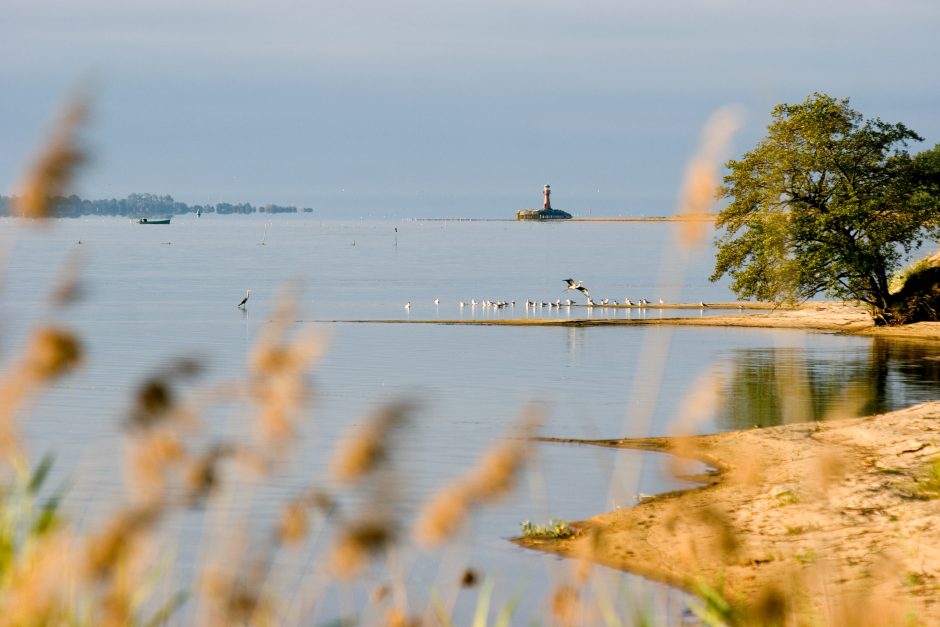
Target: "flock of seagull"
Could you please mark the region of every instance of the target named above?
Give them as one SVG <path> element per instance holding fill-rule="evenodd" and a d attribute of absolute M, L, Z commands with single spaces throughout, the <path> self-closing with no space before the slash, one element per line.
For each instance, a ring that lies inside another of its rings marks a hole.
<path fill-rule="evenodd" d="M 582 281 L 576 281 L 570 278 L 564 280 L 567 285 L 567 290 L 580 292 L 586 299 L 585 306 L 589 307 L 602 306 L 611 306 L 644 307 L 650 306 L 651 302 L 643 297 L 635 302 L 628 298 L 624 299 L 622 303 L 615 300 L 604 299 L 597 303 L 592 300 L 588 288 L 582 285 Z M 516 308 L 516 301 L 488 300 L 478 301 L 473 299 L 469 301 L 459 301 L 460 308 L 481 306 L 485 309 L 491 309 Z M 532 309 L 569 307 L 578 304 L 568 297 L 564 302 L 560 299 L 549 302 L 526 300 L 524 305 L 527 310 Z M 250 297 L 250 289 L 248 289 L 245 296 L 236 306 L 244 310 Z M 404 306 L 406 310 L 410 311 L 412 307 L 410 300 Z M 440 298 L 434 298 L 434 305 L 440 305 Z M 700 301 L 699 305 L 703 308 L 708 307 L 705 303 Z M 663 299 L 659 299 L 659 305 L 665 304 Z"/>
<path fill-rule="evenodd" d="M 589 307 L 602 306 L 646 307 L 651 305 L 650 301 L 644 298 L 639 299 L 635 302 L 628 298 L 623 299 L 622 303 L 616 300 L 604 299 L 597 303 L 591 298 L 588 288 L 584 286 L 580 280 L 575 282 L 572 278 L 564 279 L 567 286 L 567 290 L 580 292 L 586 300 L 585 306 Z M 516 308 L 516 301 L 488 300 L 478 301 L 474 299 L 468 301 L 458 301 L 459 308 L 482 306 L 485 309 L 491 309 Z M 526 300 L 524 304 L 526 310 L 532 309 L 569 307 L 577 304 L 573 299 L 568 298 L 564 301 L 558 299 L 549 302 Z M 404 307 L 410 312 L 413 303 L 407 302 Z M 703 309 L 708 306 L 701 300 L 699 304 Z M 434 304 L 439 305 L 441 300 L 435 297 Z M 665 304 L 663 299 L 659 299 L 659 305 Z"/>

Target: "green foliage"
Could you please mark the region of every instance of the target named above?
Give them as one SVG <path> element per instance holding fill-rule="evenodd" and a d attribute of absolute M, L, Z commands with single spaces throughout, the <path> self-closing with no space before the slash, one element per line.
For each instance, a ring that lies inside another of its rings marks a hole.
<path fill-rule="evenodd" d="M 481 588 L 474 611 L 472 622 L 473 627 L 487 627 L 492 597 L 495 586 L 495 581 L 488 578 Z M 520 587 L 514 594 L 500 609 L 492 627 L 508 627 L 522 597 L 522 591 Z M 431 598 L 431 606 L 438 623 L 444 627 L 455 627 L 450 615 L 437 591 L 432 591 Z"/>
<path fill-rule="evenodd" d="M 69 526 L 58 511 L 66 489 L 60 488 L 49 494 L 46 485 L 53 463 L 53 455 L 46 455 L 30 474 L 21 459 L 13 459 L 12 464 L 16 473 L 12 480 L 0 485 L 0 597 L 15 596 L 17 587 L 37 566 L 37 555 L 42 555 L 44 547 L 54 546 L 58 532 L 69 532 Z M 103 598 L 95 599 L 94 594 L 82 589 L 85 582 L 78 573 L 72 573 L 77 577 L 61 588 L 43 588 L 44 582 L 33 581 L 35 599 L 48 598 L 46 604 L 39 602 L 29 615 L 34 624 L 74 625 L 79 626 L 96 624 L 96 610 L 104 607 L 114 599 Z M 151 611 L 150 617 L 136 617 L 128 624 L 146 627 L 158 627 L 168 623 L 188 598 L 188 593 L 179 592 Z M 145 581 L 137 582 L 133 595 L 132 612 L 136 613 L 149 598 L 149 594 L 166 573 L 153 570 Z"/>
<path fill-rule="evenodd" d="M 817 557 L 815 550 L 811 548 L 808 548 L 803 551 L 796 552 L 794 555 L 794 558 L 801 563 L 808 564 L 812 563 L 816 561 Z"/>
<path fill-rule="evenodd" d="M 891 319 L 899 323 L 923 321 L 934 321 L 940 319 L 940 255 L 934 254 L 917 261 L 893 275 L 888 288 L 894 299 L 889 305 L 888 313 Z"/>
<path fill-rule="evenodd" d="M 720 590 L 721 585 L 714 587 L 702 581 L 697 581 L 694 586 L 694 592 L 700 601 L 689 601 L 689 608 L 702 623 L 710 627 L 723 627 L 744 624 L 744 612 L 729 601 Z"/>
<path fill-rule="evenodd" d="M 891 294 L 896 294 L 902 291 L 910 279 L 932 268 L 937 267 L 940 262 L 936 255 L 931 255 L 915 261 L 894 273 L 891 277 L 889 283 L 889 290 Z"/>
<path fill-rule="evenodd" d="M 775 496 L 779 505 L 781 506 L 797 504 L 801 501 L 799 498 L 792 490 L 786 490 L 779 493 Z"/>
<path fill-rule="evenodd" d="M 741 297 L 781 302 L 805 300 L 819 293 L 838 298 L 854 299 L 868 304 L 878 320 L 891 302 L 888 279 L 926 238 L 940 235 L 940 146 L 911 158 L 906 149 L 908 142 L 923 139 L 902 124 L 888 124 L 877 118 L 866 120 L 844 100 L 817 93 L 797 105 L 781 104 L 774 108 L 767 136 L 740 159 L 727 163 L 730 171 L 718 193 L 731 201 L 718 217 L 717 226 L 725 231 L 717 237 L 718 251 L 712 281 L 729 273 L 734 291 Z"/>
<path fill-rule="evenodd" d="M 916 498 L 928 500 L 940 498 L 940 456 L 930 461 L 925 467 L 914 487 L 913 494 Z"/>
<path fill-rule="evenodd" d="M 0 581 L 6 581 L 18 561 L 34 542 L 38 541 L 61 524 L 58 508 L 61 501 L 61 493 L 58 492 L 40 502 L 39 495 L 52 465 L 52 457 L 47 455 L 30 476 L 21 468 L 16 480 L 10 484 L 3 486 L 0 496 Z"/>
<path fill-rule="evenodd" d="M 531 539 L 565 539 L 575 536 L 575 531 L 566 521 L 559 519 L 551 519 L 547 526 L 538 525 L 526 520 L 521 523 L 523 537 Z"/>

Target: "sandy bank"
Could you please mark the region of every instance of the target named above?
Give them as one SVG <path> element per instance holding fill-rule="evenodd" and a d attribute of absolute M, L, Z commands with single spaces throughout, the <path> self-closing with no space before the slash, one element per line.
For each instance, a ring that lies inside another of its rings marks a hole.
<path fill-rule="evenodd" d="M 929 329 L 913 330 L 917 325 L 910 325 L 912 335 L 901 335 L 902 329 L 875 330 L 870 317 L 864 308 L 848 304 L 829 302 L 811 302 L 792 309 L 777 308 L 767 303 L 713 303 L 703 307 L 697 304 L 652 305 L 644 307 L 618 305 L 591 307 L 591 317 L 548 318 L 434 319 L 337 320 L 330 322 L 507 326 L 630 326 L 653 325 L 776 328 L 795 328 L 847 332 L 869 332 L 902 337 L 940 337 L 940 322 Z M 735 313 L 701 316 L 668 316 L 666 312 L 677 309 L 714 310 L 727 310 Z M 620 309 L 640 310 L 653 317 L 632 319 L 608 317 L 609 311 Z M 577 311 L 589 309 L 583 306 L 572 306 Z M 742 310 L 747 310 L 755 313 L 736 313 Z"/>
<path fill-rule="evenodd" d="M 877 615 L 877 624 L 939 624 L 940 530 L 940 478 L 930 474 L 930 463 L 940 455 L 940 401 L 874 417 L 790 425 L 696 437 L 598 441 L 594 444 L 668 452 L 705 461 L 720 470 L 704 488 L 654 497 L 636 506 L 603 514 L 578 524 L 584 533 L 568 541 L 520 541 L 526 546 L 602 563 L 691 590 L 700 581 L 723 587 L 726 597 L 751 609 L 750 621 L 782 609 L 799 619 L 789 624 L 876 624 L 869 621 Z"/>

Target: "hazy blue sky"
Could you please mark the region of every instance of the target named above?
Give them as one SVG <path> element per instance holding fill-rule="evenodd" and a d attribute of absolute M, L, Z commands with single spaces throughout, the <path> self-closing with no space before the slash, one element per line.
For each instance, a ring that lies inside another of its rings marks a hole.
<path fill-rule="evenodd" d="M 64 98 L 84 78 L 96 84 L 94 117 L 86 135 L 96 160 L 82 175 L 78 192 L 90 198 L 123 197 L 132 192 L 166 193 L 186 202 L 271 202 L 313 207 L 333 215 L 510 216 L 513 210 L 539 206 L 541 187 L 549 181 L 557 207 L 596 215 L 672 213 L 686 159 L 694 152 L 702 125 L 717 107 L 736 102 L 747 111 L 746 125 L 734 142 L 734 155 L 751 147 L 763 133 L 774 103 L 802 101 L 813 90 L 848 98 L 863 115 L 904 122 L 926 138 L 925 147 L 940 142 L 940 82 L 938 78 L 940 3 L 935 0 L 755 0 L 543 1 L 489 0 L 337 1 L 137 0 L 4 0 L 0 27 L 0 192 L 9 193 Z"/>

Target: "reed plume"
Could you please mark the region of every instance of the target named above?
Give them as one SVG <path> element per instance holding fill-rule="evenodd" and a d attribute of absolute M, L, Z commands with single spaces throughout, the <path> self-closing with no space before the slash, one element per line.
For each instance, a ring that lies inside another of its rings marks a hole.
<path fill-rule="evenodd" d="M 88 160 L 88 153 L 80 146 L 78 135 L 89 116 L 90 102 L 86 92 L 81 92 L 66 105 L 49 138 L 39 152 L 34 162 L 24 177 L 19 194 L 14 200 L 14 208 L 18 215 L 29 218 L 47 218 L 54 215 L 53 198 L 66 195 L 80 166 Z"/>
<path fill-rule="evenodd" d="M 708 220 L 714 209 L 720 182 L 718 171 L 731 139 L 740 127 L 743 115 L 739 108 L 732 106 L 726 106 L 714 113 L 704 127 L 699 148 L 686 167 L 680 192 L 677 214 L 685 218 L 678 226 L 679 241 L 686 247 L 698 246 L 711 230 L 712 224 Z"/>
<path fill-rule="evenodd" d="M 82 344 L 75 334 L 66 329 L 53 326 L 43 326 L 34 331 L 25 351 L 18 361 L 0 380 L 0 454 L 7 458 L 21 453 L 18 431 L 14 415 L 29 398 L 45 385 L 50 384 L 72 370 L 81 363 L 84 351 Z"/>
<path fill-rule="evenodd" d="M 375 470 L 388 458 L 389 449 L 395 430 L 405 425 L 413 406 L 410 402 L 400 401 L 380 407 L 364 425 L 357 428 L 342 441 L 333 456 L 331 464 L 331 473 L 340 483 L 354 483 Z"/>
<path fill-rule="evenodd" d="M 324 344 L 320 335 L 310 330 L 305 330 L 295 337 L 289 335 L 292 322 L 296 317 L 296 298 L 292 295 L 281 297 L 275 311 L 273 320 L 265 329 L 258 341 L 249 359 L 250 377 L 249 389 L 258 414 L 257 424 L 260 438 L 265 447 L 284 448 L 296 433 L 296 420 L 302 407 L 308 399 L 309 388 L 305 378 L 310 367 L 323 352 Z"/>

